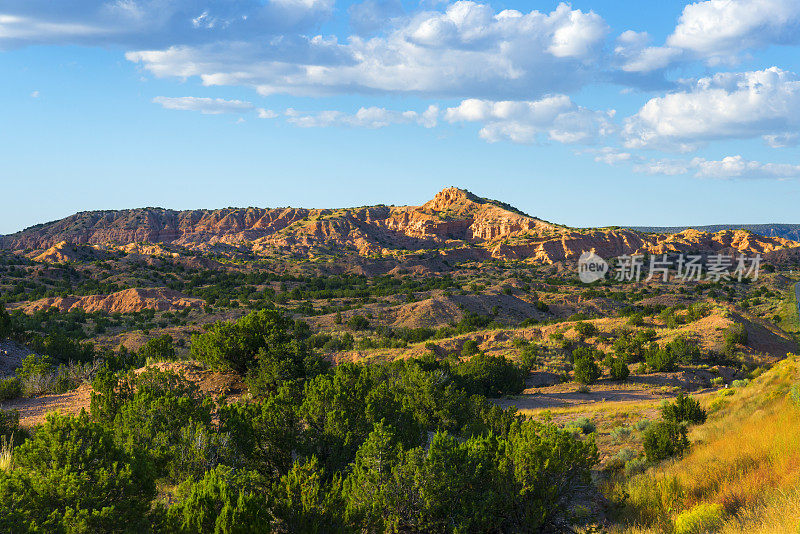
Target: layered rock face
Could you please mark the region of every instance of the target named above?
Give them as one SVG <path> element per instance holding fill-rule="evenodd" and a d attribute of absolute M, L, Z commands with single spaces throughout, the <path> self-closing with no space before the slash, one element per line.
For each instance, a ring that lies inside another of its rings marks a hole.
<path fill-rule="evenodd" d="M 743 231 L 701 232 L 689 229 L 675 234 L 650 234 L 627 230 L 576 230 L 553 224 L 524 214 L 505 204 L 480 198 L 466 191 L 454 187 L 445 189 L 424 205 L 399 207 L 377 206 L 345 209 L 259 208 L 177 211 L 154 208 L 114 211 L 82 212 L 58 221 L 34 227 L 0 239 L 0 247 L 11 250 L 34 250 L 39 261 L 68 261 L 77 256 L 72 245 L 92 245 L 126 251 L 152 249 L 153 245 L 174 245 L 186 249 L 203 251 L 231 247 L 259 254 L 286 252 L 298 255 L 330 254 L 401 255 L 409 251 L 439 249 L 452 259 L 477 257 L 488 258 L 529 260 L 546 263 L 576 260 L 583 251 L 594 250 L 604 258 L 641 252 L 657 254 L 683 252 L 712 252 L 724 251 L 763 254 L 800 247 L 800 243 L 775 237 L 766 237 Z"/>

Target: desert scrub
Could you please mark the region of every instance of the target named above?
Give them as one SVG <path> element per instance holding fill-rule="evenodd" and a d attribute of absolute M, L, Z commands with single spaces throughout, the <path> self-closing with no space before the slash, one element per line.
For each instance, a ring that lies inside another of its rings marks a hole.
<path fill-rule="evenodd" d="M 685 425 L 670 421 L 661 421 L 651 424 L 648 429 L 644 432 L 643 441 L 643 445 L 648 462 L 656 463 L 672 457 L 680 455 L 688 449 L 689 443 L 687 436 L 688 431 Z"/>
<path fill-rule="evenodd" d="M 627 483 L 626 490 L 628 497 L 626 501 L 626 516 L 631 523 L 650 527 L 657 526 L 667 531 L 671 530 L 672 524 L 671 518 L 675 511 L 681 508 L 685 499 L 685 490 L 679 479 L 675 476 L 643 474 L 634 477 Z"/>
<path fill-rule="evenodd" d="M 676 517 L 674 523 L 674 528 L 675 534 L 704 534 L 716 532 L 723 526 L 723 510 L 721 505 L 715 504 L 703 503 L 687 511 L 683 512 Z"/>
<path fill-rule="evenodd" d="M 591 420 L 585 417 L 576 420 L 567 425 L 567 428 L 575 428 L 580 430 L 584 434 L 590 434 L 596 432 L 596 427 L 595 423 Z"/>
<path fill-rule="evenodd" d="M 4 379 L 0 379 L 0 401 L 10 400 L 21 396 L 22 392 L 22 386 L 20 380 L 16 377 L 9 377 Z"/>
<path fill-rule="evenodd" d="M 614 428 L 610 433 L 610 439 L 615 443 L 619 443 L 624 441 L 628 439 L 632 432 L 631 426 L 623 426 L 625 425 Z"/>
<path fill-rule="evenodd" d="M 687 396 L 682 391 L 676 399 L 675 403 L 665 402 L 661 408 L 662 418 L 666 421 L 678 423 L 700 424 L 705 422 L 707 417 L 705 410 L 703 410 L 697 400 Z"/>

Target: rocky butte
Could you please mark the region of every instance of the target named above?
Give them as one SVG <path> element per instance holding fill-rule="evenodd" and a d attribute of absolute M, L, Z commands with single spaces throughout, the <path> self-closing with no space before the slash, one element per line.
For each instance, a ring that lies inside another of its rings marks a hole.
<path fill-rule="evenodd" d="M 505 203 L 481 198 L 465 190 L 452 187 L 438 192 L 433 199 L 420 206 L 375 206 L 335 209 L 269 208 L 238 208 L 180 211 L 157 208 L 81 212 L 61 220 L 39 225 L 0 238 L 0 248 L 26 254 L 37 261 L 58 263 L 114 251 L 121 254 L 171 255 L 212 253 L 221 254 L 243 253 L 266 257 L 281 255 L 300 257 L 328 256 L 332 259 L 350 257 L 392 257 L 400 260 L 421 251 L 435 251 L 446 261 L 483 260 L 490 259 L 521 260 L 547 264 L 577 260 L 582 252 L 592 250 L 604 258 L 636 253 L 662 254 L 683 252 L 760 254 L 775 261 L 793 258 L 800 254 L 800 243 L 779 237 L 768 237 L 744 230 L 724 230 L 712 233 L 689 229 L 674 233 L 650 233 L 618 228 L 578 229 L 556 224 L 525 214 Z"/>

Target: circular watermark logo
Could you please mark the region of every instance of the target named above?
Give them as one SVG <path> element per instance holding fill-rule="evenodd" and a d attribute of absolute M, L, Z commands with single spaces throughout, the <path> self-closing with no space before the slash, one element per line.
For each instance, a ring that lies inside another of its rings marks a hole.
<path fill-rule="evenodd" d="M 578 274 L 581 281 L 588 284 L 604 278 L 609 269 L 608 263 L 593 251 L 582 253 L 578 261 Z"/>

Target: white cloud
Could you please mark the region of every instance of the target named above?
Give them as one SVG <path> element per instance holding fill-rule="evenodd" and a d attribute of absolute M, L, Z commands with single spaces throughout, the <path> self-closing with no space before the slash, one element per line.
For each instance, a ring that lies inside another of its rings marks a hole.
<path fill-rule="evenodd" d="M 263 119 L 270 119 L 277 118 L 279 115 L 275 111 L 267 109 L 262 108 L 258 108 L 257 111 L 258 118 Z"/>
<path fill-rule="evenodd" d="M 427 11 L 395 19 L 394 26 L 385 36 L 366 39 L 353 35 L 343 42 L 334 37 L 292 38 L 222 42 L 200 46 L 178 46 L 127 53 L 126 58 L 142 65 L 158 77 L 200 77 L 205 85 L 244 85 L 254 87 L 263 95 L 278 93 L 305 95 L 349 93 L 408 93 L 463 97 L 483 96 L 493 98 L 529 97 L 575 89 L 598 77 L 608 27 L 599 15 L 572 9 L 562 2 L 552 13 L 508 11 L 496 13 L 488 5 L 459 0 L 446 6 L 445 11 Z"/>
<path fill-rule="evenodd" d="M 684 49 L 692 52 L 697 56 L 713 61 L 730 61 L 736 54 L 745 49 L 763 47 L 773 44 L 787 44 L 800 42 L 800 3 L 796 0 L 709 0 L 686 5 L 674 31 L 667 40 L 668 46 Z"/>
<path fill-rule="evenodd" d="M 708 78 L 701 78 L 691 90 L 669 94 L 649 100 L 635 115 L 626 119 L 623 135 L 626 146 L 630 148 L 659 148 L 689 151 L 709 140 L 789 135 L 800 126 L 800 80 L 792 73 L 774 67 L 761 71 L 738 73 L 720 73 Z"/>
<path fill-rule="evenodd" d="M 634 172 L 656 175 L 679 175 L 693 172 L 695 177 L 702 178 L 725 179 L 777 179 L 800 178 L 800 165 L 777 163 L 764 163 L 746 159 L 739 155 L 725 157 L 720 160 L 709 160 L 702 158 L 694 158 L 690 160 L 668 159 L 656 159 L 643 161 L 634 166 Z"/>
<path fill-rule="evenodd" d="M 247 112 L 253 109 L 253 104 L 249 102 L 238 100 L 228 100 L 217 98 L 216 99 L 200 97 L 169 97 L 160 96 L 153 98 L 153 102 L 159 104 L 166 109 L 192 111 L 198 111 L 204 114 L 238 113 Z"/>
<path fill-rule="evenodd" d="M 639 173 L 644 173 L 652 175 L 665 175 L 670 176 L 686 174 L 689 170 L 691 166 L 690 162 L 683 160 L 663 159 L 644 161 L 633 166 L 633 171 Z"/>
<path fill-rule="evenodd" d="M 311 28 L 332 14 L 334 0 L 268 0 L 263 2 L 251 0 L 238 1 L 212 0 L 201 2 L 194 0 L 79 0 L 6 0 L 0 4 L 0 49 L 36 44 L 73 44 L 94 46 L 119 45 L 135 47 L 153 47 L 214 42 L 222 40 L 249 40 Z"/>
<path fill-rule="evenodd" d="M 394 124 L 417 124 L 427 128 L 435 127 L 438 119 L 439 110 L 436 106 L 432 105 L 422 112 L 410 111 L 395 111 L 377 107 L 360 108 L 356 113 L 350 114 L 335 110 L 328 110 L 310 114 L 303 114 L 291 108 L 286 109 L 287 121 L 299 127 L 321 127 L 342 126 L 373 129 L 378 129 Z"/>
<path fill-rule="evenodd" d="M 494 101 L 475 99 L 464 100 L 456 107 L 448 108 L 445 113 L 445 119 L 450 122 L 479 122 L 484 124 L 479 135 L 488 142 L 495 142 L 505 140 L 525 144 L 538 142 L 542 136 L 558 142 L 567 143 L 593 143 L 597 138 L 611 134 L 616 128 L 610 120 L 614 113 L 594 111 L 575 105 L 566 94 L 546 97 L 537 101 Z"/>
<path fill-rule="evenodd" d="M 36 90 L 32 92 L 31 92 L 30 96 L 35 99 L 40 97 L 40 92 L 37 90 Z"/>
<path fill-rule="evenodd" d="M 602 163 L 609 165 L 617 165 L 617 164 L 630 162 L 636 159 L 632 154 L 613 147 L 605 147 L 598 149 L 588 149 L 583 151 L 584 153 L 593 154 L 595 162 Z"/>
<path fill-rule="evenodd" d="M 773 45 L 800 44 L 800 2 L 796 0 L 708 0 L 692 3 L 685 7 L 672 34 L 668 37 L 664 46 L 649 46 L 650 39 L 646 32 L 627 31 L 618 36 L 615 55 L 621 69 L 626 72 L 645 73 L 667 68 L 679 62 L 702 60 L 711 65 L 737 62 L 742 51 L 767 47 Z"/>
<path fill-rule="evenodd" d="M 797 132 L 786 132 L 788 133 L 764 135 L 763 138 L 768 145 L 773 148 L 780 148 L 797 146 L 800 136 Z"/>
<path fill-rule="evenodd" d="M 745 159 L 739 155 L 726 157 L 718 161 L 710 161 L 700 158 L 692 159 L 692 167 L 696 169 L 695 176 L 699 177 L 724 179 L 737 178 L 793 178 L 800 177 L 800 165 L 769 163 L 763 163 Z"/>

